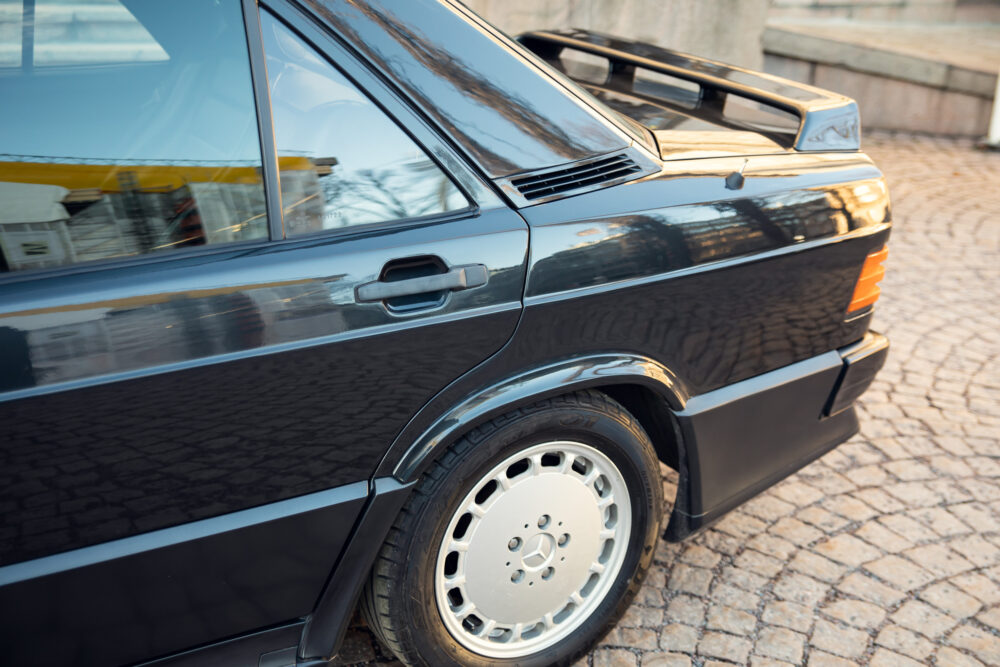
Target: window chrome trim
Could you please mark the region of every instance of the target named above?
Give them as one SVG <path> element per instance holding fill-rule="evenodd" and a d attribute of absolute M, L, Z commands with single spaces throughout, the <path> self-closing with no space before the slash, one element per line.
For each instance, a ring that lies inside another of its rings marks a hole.
<path fill-rule="evenodd" d="M 271 106 L 265 56 L 263 48 L 259 11 L 256 0 L 242 0 L 243 17 L 249 55 L 252 84 L 256 110 L 262 162 L 262 177 L 265 193 L 265 208 L 268 220 L 269 235 L 271 240 L 279 240 L 284 238 L 281 195 Z"/>
<path fill-rule="evenodd" d="M 176 249 L 168 253 L 137 254 L 132 256 L 42 268 L 0 272 L 0 286 L 69 275 L 113 270 L 148 264 L 153 265 L 171 261 L 194 260 L 201 256 L 238 253 L 248 255 L 306 242 L 322 242 L 355 235 L 360 236 L 424 226 L 480 217 L 484 211 L 473 204 L 466 208 L 420 216 L 330 229 L 273 240 L 265 238 Z"/>

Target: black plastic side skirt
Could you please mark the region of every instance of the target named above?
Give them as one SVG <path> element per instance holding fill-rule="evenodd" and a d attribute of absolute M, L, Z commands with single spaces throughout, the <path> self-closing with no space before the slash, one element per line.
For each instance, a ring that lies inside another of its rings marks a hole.
<path fill-rule="evenodd" d="M 859 423 L 852 406 L 828 418 L 823 415 L 843 371 L 844 361 L 837 351 L 829 352 L 689 399 L 684 409 L 675 415 L 685 446 L 676 504 L 665 535 L 669 541 L 679 541 L 703 529 L 732 509 L 819 457 L 857 432 Z"/>
<path fill-rule="evenodd" d="M 348 544 L 342 553 L 312 613 L 305 624 L 299 646 L 297 666 L 302 667 L 324 666 L 338 651 L 372 565 L 391 526 L 415 483 L 402 484 L 390 476 L 374 479 L 372 493 L 353 531 Z"/>
<path fill-rule="evenodd" d="M 295 645 L 301 633 L 303 622 L 299 621 L 287 625 L 234 639 L 148 663 L 142 663 L 141 667 L 218 667 L 222 666 L 277 667 L 295 667 Z M 289 649 L 275 651 L 274 647 L 289 646 Z M 289 659 L 281 659 L 283 655 Z"/>

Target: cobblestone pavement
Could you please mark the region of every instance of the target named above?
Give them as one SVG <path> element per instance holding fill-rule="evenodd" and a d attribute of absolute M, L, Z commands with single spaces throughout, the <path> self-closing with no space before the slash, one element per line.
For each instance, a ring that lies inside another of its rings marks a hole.
<path fill-rule="evenodd" d="M 894 203 L 895 227 L 874 328 L 888 334 L 893 345 L 887 365 L 860 404 L 861 434 L 739 509 L 708 531 L 682 544 L 661 543 L 650 577 L 621 623 L 581 665 L 605 666 L 770 665 L 1000 665 L 1000 235 L 1000 153 L 984 153 L 962 141 L 886 134 L 867 136 L 866 149 L 887 174 Z M 342 654 L 345 662 L 387 663 L 392 661 L 363 628 L 353 629 Z M 665 474 L 666 498 L 673 498 L 675 473 Z"/>

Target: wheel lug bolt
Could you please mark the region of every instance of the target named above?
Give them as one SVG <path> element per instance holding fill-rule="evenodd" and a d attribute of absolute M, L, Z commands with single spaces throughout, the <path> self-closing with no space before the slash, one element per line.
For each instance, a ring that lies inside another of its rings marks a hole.
<path fill-rule="evenodd" d="M 524 571 L 520 569 L 516 571 L 511 575 L 511 581 L 516 584 L 520 582 L 524 577 Z"/>
<path fill-rule="evenodd" d="M 564 533 L 558 539 L 557 543 L 559 547 L 564 547 L 568 543 L 570 539 L 570 535 L 568 533 Z"/>
<path fill-rule="evenodd" d="M 521 539 L 518 537 L 513 537 L 508 543 L 508 549 L 511 551 L 517 551 L 520 547 L 522 543 Z"/>
<path fill-rule="evenodd" d="M 542 573 L 541 576 L 543 580 L 547 580 L 551 578 L 554 574 L 555 570 L 551 567 L 547 567 Z"/>
<path fill-rule="evenodd" d="M 539 528 L 544 528 L 550 523 L 550 518 L 548 514 L 543 514 L 538 520 L 537 524 Z"/>

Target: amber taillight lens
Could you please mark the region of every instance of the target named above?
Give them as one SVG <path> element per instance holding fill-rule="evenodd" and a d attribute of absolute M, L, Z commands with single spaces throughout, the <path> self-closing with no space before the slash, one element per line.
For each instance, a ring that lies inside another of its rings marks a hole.
<path fill-rule="evenodd" d="M 870 253 L 865 260 L 850 303 L 846 312 L 851 313 L 875 303 L 880 295 L 880 289 L 877 283 L 881 281 L 885 274 L 885 268 L 882 264 L 888 256 L 888 246 L 883 246 L 880 250 Z"/>

